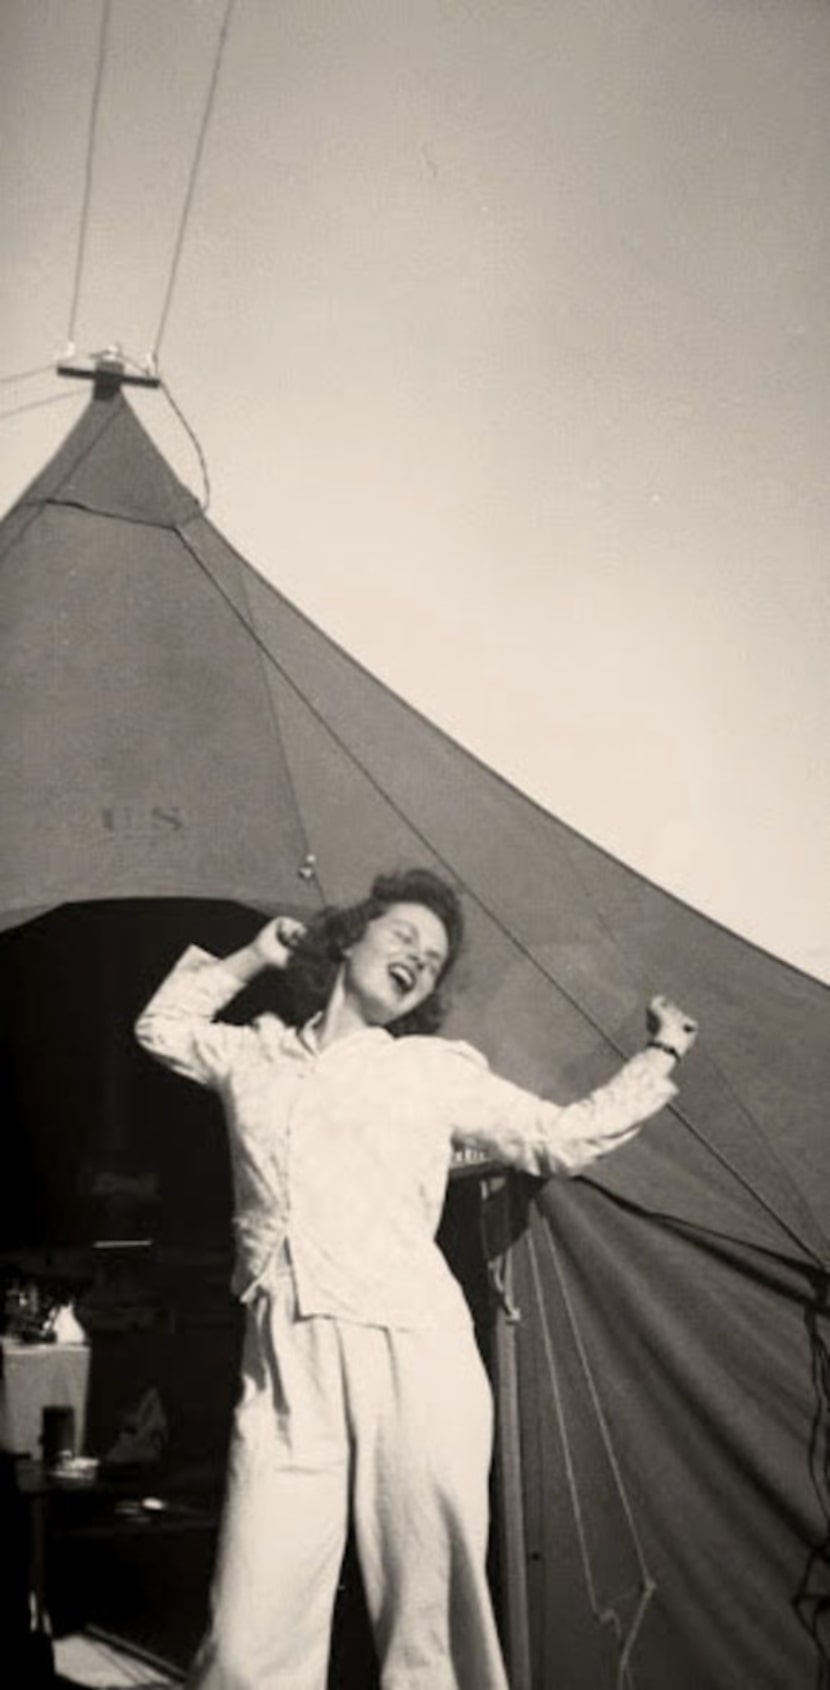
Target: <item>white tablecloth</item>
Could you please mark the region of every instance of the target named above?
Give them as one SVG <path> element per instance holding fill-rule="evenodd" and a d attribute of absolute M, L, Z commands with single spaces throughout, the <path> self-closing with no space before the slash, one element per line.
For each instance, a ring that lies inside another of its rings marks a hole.
<path fill-rule="evenodd" d="M 2 1376 L 0 1380 L 0 1448 L 6 1451 L 39 1459 L 41 1455 L 42 1410 L 47 1406 L 72 1407 L 75 1418 L 75 1454 L 83 1454 L 90 1355 L 90 1347 L 84 1343 L 26 1344 L 2 1336 Z"/>

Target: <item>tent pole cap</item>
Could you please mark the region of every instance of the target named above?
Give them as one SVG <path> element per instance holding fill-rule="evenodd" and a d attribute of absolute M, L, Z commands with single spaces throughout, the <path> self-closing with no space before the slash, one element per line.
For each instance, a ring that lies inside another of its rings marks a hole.
<path fill-rule="evenodd" d="M 94 381 L 95 387 L 95 397 L 109 396 L 124 385 L 158 388 L 161 384 L 161 379 L 156 369 L 154 360 L 148 359 L 144 369 L 128 372 L 120 348 L 113 348 L 90 359 L 78 359 L 73 356 L 65 356 L 58 361 L 56 368 L 59 375 L 70 378 Z"/>

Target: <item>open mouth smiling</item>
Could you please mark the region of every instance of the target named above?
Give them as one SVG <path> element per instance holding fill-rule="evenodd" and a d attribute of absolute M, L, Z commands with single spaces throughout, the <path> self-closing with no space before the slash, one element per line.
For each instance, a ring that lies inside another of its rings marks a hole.
<path fill-rule="evenodd" d="M 405 995 L 413 989 L 417 980 L 417 976 L 414 970 L 404 963 L 394 963 L 389 966 L 388 973 L 399 995 Z"/>

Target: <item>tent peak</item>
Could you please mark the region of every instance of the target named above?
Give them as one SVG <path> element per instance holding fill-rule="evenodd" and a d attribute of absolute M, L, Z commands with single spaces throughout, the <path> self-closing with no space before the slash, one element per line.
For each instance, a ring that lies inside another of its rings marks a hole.
<path fill-rule="evenodd" d="M 128 361 L 121 347 L 116 343 L 100 353 L 91 355 L 85 359 L 76 356 L 74 345 L 70 344 L 64 356 L 57 364 L 57 373 L 65 377 L 93 381 L 95 399 L 111 399 L 124 384 L 155 388 L 162 384 L 154 357 L 149 353 L 141 366 L 137 365 L 130 371 L 127 367 Z"/>

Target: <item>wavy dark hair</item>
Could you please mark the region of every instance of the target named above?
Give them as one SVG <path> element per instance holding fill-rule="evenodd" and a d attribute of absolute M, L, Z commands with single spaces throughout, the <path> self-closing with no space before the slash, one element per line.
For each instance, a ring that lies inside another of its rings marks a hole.
<path fill-rule="evenodd" d="M 364 935 L 369 923 L 395 904 L 406 903 L 423 905 L 438 917 L 447 933 L 448 955 L 433 991 L 416 1009 L 389 1024 L 387 1030 L 397 1037 L 409 1034 L 434 1034 L 442 1025 L 448 1007 L 443 989 L 464 940 L 464 921 L 460 900 L 455 888 L 428 869 L 414 868 L 377 876 L 368 895 L 361 903 L 345 907 L 329 906 L 312 919 L 292 953 L 283 978 L 291 1000 L 292 1018 L 300 1025 L 325 1007 L 345 952 Z"/>

